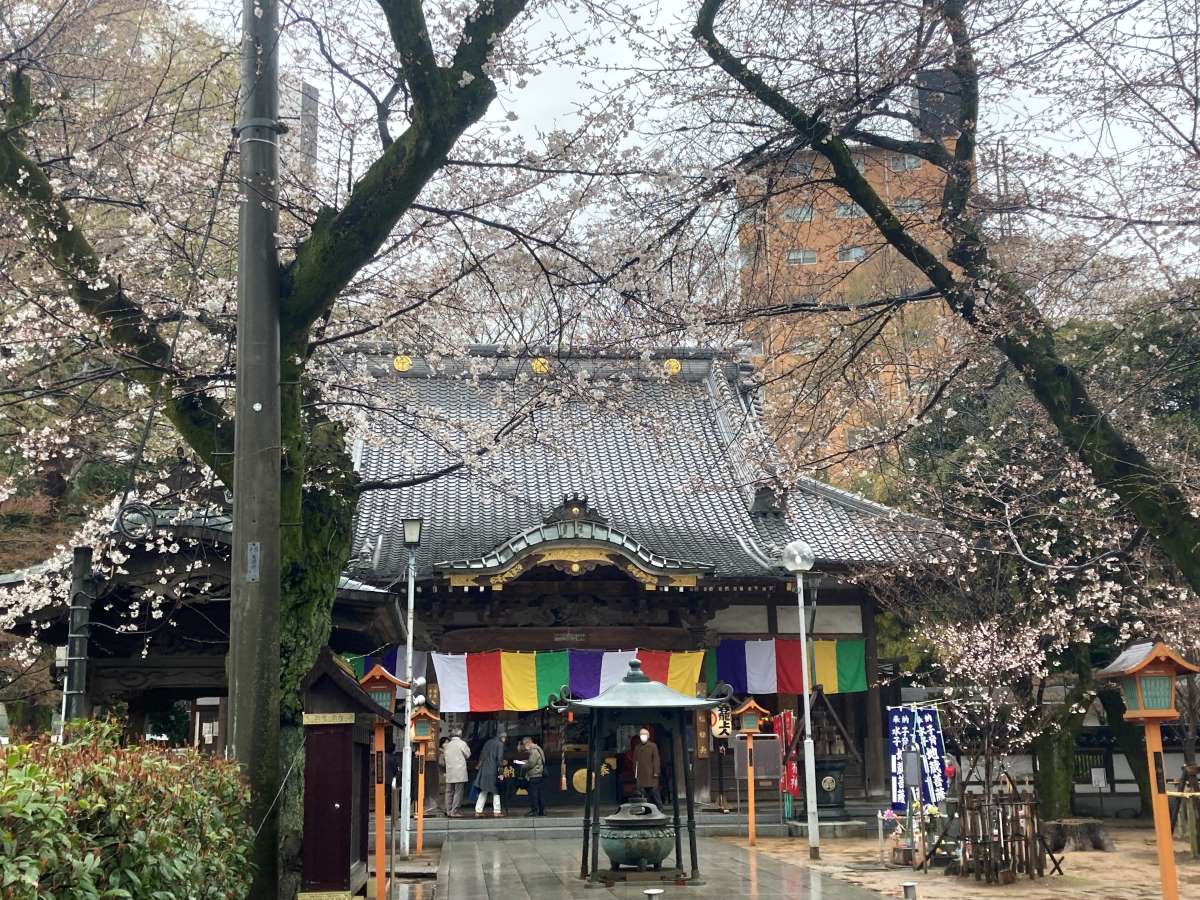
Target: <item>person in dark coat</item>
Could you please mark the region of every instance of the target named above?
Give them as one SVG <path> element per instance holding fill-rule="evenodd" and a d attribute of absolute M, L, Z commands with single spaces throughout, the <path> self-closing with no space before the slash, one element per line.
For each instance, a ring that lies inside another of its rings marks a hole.
<path fill-rule="evenodd" d="M 638 742 L 634 751 L 635 780 L 638 789 L 642 791 L 648 800 L 661 808 L 662 804 L 659 793 L 659 782 L 661 770 L 661 760 L 657 744 L 650 739 L 650 730 L 646 727 L 642 727 L 639 733 Z"/>
<path fill-rule="evenodd" d="M 493 817 L 503 817 L 499 787 L 500 772 L 504 764 L 504 757 L 506 734 L 505 730 L 501 730 L 485 743 L 480 753 L 479 768 L 473 783 L 479 792 L 475 807 L 475 817 L 482 817 L 487 795 L 492 794 Z"/>

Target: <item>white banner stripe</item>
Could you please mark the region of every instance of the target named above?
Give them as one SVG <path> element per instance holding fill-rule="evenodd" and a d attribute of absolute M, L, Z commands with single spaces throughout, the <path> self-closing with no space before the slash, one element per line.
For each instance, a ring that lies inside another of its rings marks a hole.
<path fill-rule="evenodd" d="M 450 655 L 431 653 L 437 678 L 440 696 L 439 711 L 446 713 L 461 713 L 470 711 L 467 669 L 467 659 L 465 655 Z"/>
<path fill-rule="evenodd" d="M 754 694 L 776 693 L 778 689 L 777 682 L 775 640 L 761 640 L 759 641 L 747 641 L 745 645 L 746 658 L 747 688 L 748 692 Z"/>
<path fill-rule="evenodd" d="M 637 650 L 630 651 L 605 651 L 602 658 L 599 689 L 601 693 L 607 688 L 623 679 L 628 672 L 630 661 L 637 658 Z"/>

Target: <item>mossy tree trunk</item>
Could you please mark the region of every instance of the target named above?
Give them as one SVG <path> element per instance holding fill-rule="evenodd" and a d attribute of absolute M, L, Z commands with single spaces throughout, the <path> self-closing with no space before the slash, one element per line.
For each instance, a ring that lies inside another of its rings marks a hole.
<path fill-rule="evenodd" d="M 1090 649 L 1087 645 L 1074 644 L 1068 649 L 1064 658 L 1074 682 L 1068 688 L 1056 720 L 1035 737 L 1031 748 L 1036 762 L 1035 784 L 1037 789 L 1041 815 L 1044 820 L 1058 819 L 1071 815 L 1074 779 L 1076 748 L 1093 688 L 1093 671 L 1091 666 Z"/>
<path fill-rule="evenodd" d="M 1080 726 L 1075 720 L 1082 717 L 1071 717 L 1060 728 L 1043 732 L 1036 737 L 1033 744 L 1033 750 L 1037 765 L 1035 780 L 1042 820 L 1059 819 L 1070 815 L 1073 789 L 1075 748 Z"/>
<path fill-rule="evenodd" d="M 1137 783 L 1142 818 L 1150 816 L 1152 811 L 1152 804 L 1150 775 L 1146 754 L 1144 729 L 1140 726 L 1124 720 L 1125 706 L 1124 701 L 1119 692 L 1112 686 L 1100 690 L 1098 695 L 1103 707 L 1107 723 L 1115 738 L 1117 747 L 1123 755 Z"/>

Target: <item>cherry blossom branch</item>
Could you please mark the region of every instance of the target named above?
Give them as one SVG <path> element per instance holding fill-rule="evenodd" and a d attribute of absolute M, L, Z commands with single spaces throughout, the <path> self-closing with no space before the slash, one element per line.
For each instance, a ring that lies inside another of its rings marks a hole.
<path fill-rule="evenodd" d="M 327 313 L 340 292 L 372 258 L 465 130 L 481 118 L 496 95 L 495 85 L 483 69 L 492 44 L 525 8 L 527 0 L 482 0 L 469 17 L 450 68 L 438 66 L 431 49 L 419 0 L 381 0 L 413 100 L 410 126 L 388 147 L 359 180 L 341 210 L 324 209 L 318 216 L 310 236 L 298 247 L 294 260 L 284 269 L 282 291 L 284 353 L 300 355 L 307 351 L 309 327 Z"/>
<path fill-rule="evenodd" d="M 10 73 L 11 99 L 0 104 L 6 127 L 0 134 L 0 187 L 25 218 L 27 231 L 36 251 L 51 265 L 81 311 L 99 324 L 115 349 L 137 363 L 127 369 L 130 376 L 147 387 L 183 387 L 168 370 L 172 348 L 148 319 L 143 309 L 127 295 L 119 279 L 108 271 L 82 229 L 68 211 L 43 170 L 23 150 L 22 130 L 31 124 L 37 115 L 29 75 L 18 67 Z M 232 449 L 233 423 L 219 403 L 207 394 L 189 391 L 164 402 L 165 414 L 183 437 L 227 484 L 232 482 L 229 457 L 221 454 Z"/>

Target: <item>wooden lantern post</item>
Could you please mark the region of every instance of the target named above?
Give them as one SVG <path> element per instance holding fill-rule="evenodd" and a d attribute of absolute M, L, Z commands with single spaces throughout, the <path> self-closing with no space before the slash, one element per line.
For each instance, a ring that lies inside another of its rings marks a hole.
<path fill-rule="evenodd" d="M 375 836 L 374 843 L 376 900 L 385 900 L 389 883 L 393 876 L 386 859 L 385 826 L 386 796 L 385 745 L 387 722 L 378 718 L 374 723 L 372 748 L 374 763 L 374 804 Z M 360 680 L 360 685 L 378 705 L 394 712 L 398 687 L 408 689 L 408 683 L 394 676 L 377 663 Z"/>
<path fill-rule="evenodd" d="M 422 704 L 413 711 L 411 725 L 412 742 L 416 745 L 419 763 L 416 820 L 416 833 L 415 856 L 420 857 L 423 851 L 423 826 L 425 803 L 425 765 L 428 751 L 436 741 L 439 717 Z"/>
<path fill-rule="evenodd" d="M 754 762 L 754 735 L 759 732 L 759 725 L 763 717 L 769 715 L 768 711 L 759 705 L 750 697 L 734 711 L 733 715 L 739 717 L 739 732 L 745 736 L 747 748 L 748 839 L 749 846 L 754 846 L 756 842 L 755 787 Z"/>
<path fill-rule="evenodd" d="M 1152 778 L 1151 793 L 1163 900 L 1178 900 L 1179 895 L 1163 758 L 1161 723 L 1179 717 L 1175 705 L 1175 686 L 1178 676 L 1198 672 L 1200 668 L 1188 662 L 1160 642 L 1146 642 L 1129 647 L 1110 665 L 1098 673 L 1099 678 L 1118 679 L 1126 707 L 1125 720 L 1143 723 L 1149 770 Z"/>

